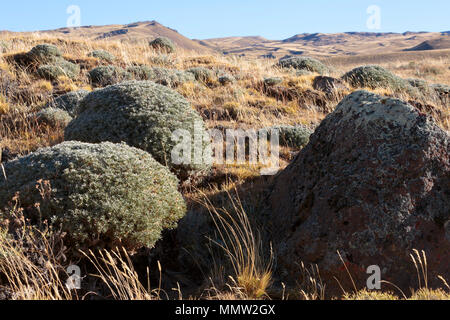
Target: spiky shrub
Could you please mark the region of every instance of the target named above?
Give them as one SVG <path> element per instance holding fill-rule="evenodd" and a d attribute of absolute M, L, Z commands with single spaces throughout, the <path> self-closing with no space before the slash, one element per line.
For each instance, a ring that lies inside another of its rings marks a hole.
<path fill-rule="evenodd" d="M 139 80 L 148 80 L 167 86 L 172 87 L 176 87 L 184 83 L 195 80 L 194 76 L 190 73 L 178 70 L 156 67 L 149 67 L 144 65 L 142 66 L 132 66 L 127 69 L 127 71 L 134 79 Z"/>
<path fill-rule="evenodd" d="M 307 57 L 290 57 L 288 58 L 284 58 L 279 61 L 278 66 L 284 68 L 290 68 L 298 70 L 304 70 L 321 74 L 325 74 L 329 72 L 329 68 L 318 60 L 313 58 Z"/>
<path fill-rule="evenodd" d="M 207 83 L 213 81 L 216 77 L 215 72 L 210 69 L 203 67 L 194 67 L 187 70 L 185 70 L 189 73 L 193 74 L 196 80 L 200 82 Z"/>
<path fill-rule="evenodd" d="M 68 125 L 72 120 L 73 119 L 68 112 L 65 111 L 61 109 L 53 108 L 45 108 L 34 115 L 35 119 L 40 123 L 49 124 L 47 125 L 54 126 L 59 126 L 64 127 Z"/>
<path fill-rule="evenodd" d="M 298 149 L 302 148 L 308 144 L 310 136 L 313 134 L 313 130 L 307 126 L 299 125 L 295 126 L 285 125 L 281 125 L 279 126 L 275 126 L 263 129 L 270 136 L 274 130 L 278 132 L 280 145 Z"/>
<path fill-rule="evenodd" d="M 91 70 L 88 74 L 91 84 L 95 87 L 102 87 L 115 84 L 123 80 L 129 79 L 130 75 L 126 71 L 121 68 L 111 65 L 106 66 L 100 66 L 95 68 Z"/>
<path fill-rule="evenodd" d="M 172 53 L 176 51 L 176 47 L 174 43 L 169 39 L 165 37 L 158 37 L 149 43 L 150 46 L 156 50 L 166 53 Z"/>
<path fill-rule="evenodd" d="M 45 108 L 54 108 L 63 110 L 67 112 L 70 116 L 75 117 L 78 113 L 78 108 L 81 101 L 84 98 L 90 93 L 86 90 L 77 90 L 79 91 L 74 91 L 60 96 L 56 98 L 52 101 L 47 104 Z"/>
<path fill-rule="evenodd" d="M 92 57 L 98 59 L 102 61 L 105 61 L 109 63 L 110 63 L 117 59 L 116 58 L 113 54 L 105 50 L 94 50 L 88 54 L 88 57 Z"/>
<path fill-rule="evenodd" d="M 172 136 L 176 130 L 186 130 L 190 135 L 190 140 L 194 141 L 194 131 L 201 136 L 206 134 L 203 120 L 200 116 L 191 106 L 188 101 L 174 90 L 150 81 L 128 81 L 90 93 L 80 104 L 78 117 L 72 121 L 66 129 L 65 134 L 66 140 L 72 140 L 95 143 L 104 141 L 117 142 L 125 142 L 130 145 L 149 152 L 157 161 L 168 166 L 182 178 L 207 171 L 210 167 L 209 141 L 200 141 L 205 157 L 205 161 L 194 161 L 194 151 L 191 158 L 183 164 L 174 164 L 172 160 L 172 150 L 181 143 Z M 194 150 L 195 142 L 191 145 Z"/>
<path fill-rule="evenodd" d="M 32 48 L 27 54 L 30 59 L 38 63 L 48 63 L 53 62 L 55 59 L 63 57 L 60 51 L 56 46 L 49 44 L 41 44 Z"/>
<path fill-rule="evenodd" d="M 365 66 L 358 67 L 352 70 L 345 74 L 342 78 L 344 80 L 354 87 L 357 88 L 369 88 L 373 89 L 380 88 L 387 88 L 391 89 L 395 91 L 410 90 L 412 91 L 414 88 L 405 80 L 399 77 L 387 70 L 379 66 L 375 65 L 369 65 Z"/>
<path fill-rule="evenodd" d="M 9 162 L 4 166 L 7 179 L 0 177 L 0 204 L 5 205 L 18 191 L 21 205 L 25 208 L 36 208 L 35 203 L 40 203 L 39 210 L 28 210 L 28 217 L 37 223 L 41 219 L 47 220 L 67 233 L 69 244 L 78 249 L 111 248 L 120 245 L 132 251 L 143 246 L 152 247 L 159 238 L 163 229 L 175 227 L 177 222 L 185 213 L 186 207 L 182 196 L 177 190 L 178 180 L 168 169 L 158 163 L 146 152 L 121 144 L 104 143 L 100 144 L 88 144 L 77 142 L 66 142 L 51 148 L 45 148 L 22 158 Z"/>

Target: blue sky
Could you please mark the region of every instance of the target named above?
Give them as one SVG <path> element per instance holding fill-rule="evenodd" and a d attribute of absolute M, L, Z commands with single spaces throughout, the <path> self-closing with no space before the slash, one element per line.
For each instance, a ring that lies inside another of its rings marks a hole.
<path fill-rule="evenodd" d="M 320 32 L 327 33 L 354 31 L 398 32 L 411 31 L 450 31 L 450 0 L 368 0 L 215 0 L 53 0 L 17 0 L 15 1 L 2 1 L 0 15 L 0 30 L 29 31 L 52 29 L 66 26 L 69 15 L 66 11 L 70 5 L 78 5 L 81 11 L 81 25 L 125 24 L 138 21 L 156 20 L 190 38 L 202 39 L 215 37 L 260 35 L 270 39 L 285 39 L 295 34 Z M 369 15 L 366 11 L 370 5 L 377 5 L 381 10 L 381 30 L 371 30 L 366 26 Z"/>

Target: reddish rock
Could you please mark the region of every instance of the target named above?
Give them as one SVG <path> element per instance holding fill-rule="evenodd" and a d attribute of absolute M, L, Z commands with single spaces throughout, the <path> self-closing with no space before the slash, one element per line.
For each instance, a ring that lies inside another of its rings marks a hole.
<path fill-rule="evenodd" d="M 432 119 L 403 101 L 385 98 L 365 91 L 358 91 L 346 97 L 318 128 L 310 141 L 289 167 L 276 177 L 273 191 L 270 197 L 272 217 L 271 222 L 273 241 L 276 245 L 279 274 L 286 283 L 294 284 L 301 276 L 299 265 L 301 260 L 306 264 L 318 264 L 322 278 L 327 284 L 327 294 L 342 294 L 335 276 L 346 290 L 351 291 L 352 287 L 345 269 L 337 254 L 339 250 L 359 289 L 364 288 L 368 277 L 366 271 L 368 266 L 377 265 L 382 269 L 382 279 L 391 281 L 408 293 L 410 288 L 417 288 L 417 274 L 410 257 L 413 249 L 423 250 L 427 253 L 430 285 L 441 286 L 438 274 L 450 280 L 450 229 L 450 184 L 449 135 L 434 123 Z"/>

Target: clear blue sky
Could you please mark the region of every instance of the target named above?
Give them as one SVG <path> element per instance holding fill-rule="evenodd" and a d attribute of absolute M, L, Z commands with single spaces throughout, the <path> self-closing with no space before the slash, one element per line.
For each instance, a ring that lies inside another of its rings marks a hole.
<path fill-rule="evenodd" d="M 12 1 L 2 1 L 0 15 L 0 30 L 25 31 L 43 30 L 64 27 L 69 16 L 66 12 L 68 5 L 78 5 L 81 10 L 81 25 L 124 24 L 139 21 L 156 20 L 190 38 L 202 39 L 214 37 L 260 35 L 270 39 L 283 39 L 299 33 L 313 33 L 318 32 L 329 33 L 349 31 L 369 31 L 390 32 L 419 31 L 450 31 L 450 0 L 295 0 L 146 0 L 14 0 Z M 370 5 L 378 5 L 381 10 L 381 30 L 370 30 L 365 23 L 369 17 L 366 11 Z"/>

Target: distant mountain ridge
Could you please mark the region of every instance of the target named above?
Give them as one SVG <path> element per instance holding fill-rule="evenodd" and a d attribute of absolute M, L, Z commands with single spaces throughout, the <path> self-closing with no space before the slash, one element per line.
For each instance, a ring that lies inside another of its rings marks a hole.
<path fill-rule="evenodd" d="M 291 55 L 304 55 L 321 56 L 352 55 L 374 54 L 407 51 L 427 41 L 432 44 L 427 50 L 446 49 L 450 49 L 450 45 L 448 41 L 450 33 L 444 32 L 437 32 L 433 33 L 424 31 L 416 32 L 407 31 L 403 33 L 348 32 L 331 34 L 317 33 L 308 33 L 298 34 L 283 40 L 270 40 L 260 37 L 231 37 L 202 40 L 201 43 L 208 46 L 213 49 L 221 51 L 226 54 L 232 54 L 252 57 L 257 56 L 267 58 L 278 58 Z"/>
<path fill-rule="evenodd" d="M 394 52 L 450 49 L 450 31 L 436 32 L 428 32 L 422 31 L 416 32 L 408 31 L 403 33 L 355 32 L 347 32 L 331 34 L 319 33 L 306 33 L 298 34 L 283 40 L 270 40 L 260 36 L 229 37 L 198 40 L 186 38 L 176 30 L 167 27 L 156 21 L 144 21 L 121 25 L 87 26 L 75 28 L 60 28 L 55 30 L 37 31 L 41 34 L 47 34 L 55 36 L 87 39 L 91 40 L 146 41 L 162 36 L 169 38 L 180 48 L 191 51 L 208 54 L 215 51 L 225 54 L 253 57 L 276 58 L 295 55 L 305 55 L 329 57 L 344 55 L 351 56 L 373 54 L 384 54 Z M 0 34 L 13 33 L 4 30 Z"/>

